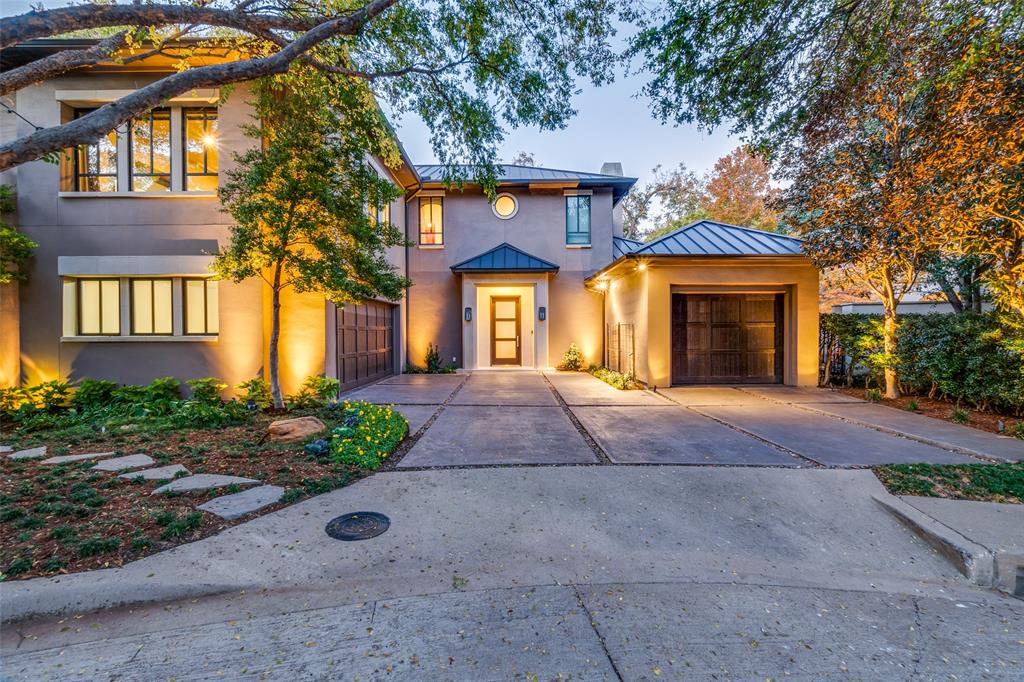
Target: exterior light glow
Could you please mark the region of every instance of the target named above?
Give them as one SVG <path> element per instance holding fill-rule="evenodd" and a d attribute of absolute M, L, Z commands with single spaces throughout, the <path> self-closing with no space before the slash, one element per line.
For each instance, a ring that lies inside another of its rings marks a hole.
<path fill-rule="evenodd" d="M 641 272 L 646 270 L 648 265 L 644 262 L 642 262 L 637 265 L 637 270 Z"/>
<path fill-rule="evenodd" d="M 596 288 L 601 291 L 603 291 L 607 289 L 609 284 L 605 281 L 600 281 L 596 284 Z"/>

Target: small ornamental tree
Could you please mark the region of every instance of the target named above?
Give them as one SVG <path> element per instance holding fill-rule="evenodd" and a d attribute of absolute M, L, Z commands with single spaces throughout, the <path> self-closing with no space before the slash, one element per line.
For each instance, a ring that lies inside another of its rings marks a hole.
<path fill-rule="evenodd" d="M 0 284 L 6 284 L 12 282 L 26 279 L 28 274 L 28 265 L 33 251 L 38 245 L 26 236 L 20 233 L 12 226 L 7 224 L 2 216 L 15 210 L 14 192 L 9 185 L 0 185 Z"/>
<path fill-rule="evenodd" d="M 377 134 L 387 129 L 382 119 L 376 127 L 370 119 L 381 116 L 371 97 L 359 98 L 366 91 L 333 87 L 330 79 L 311 69 L 295 69 L 287 75 L 255 83 L 255 113 L 263 126 L 247 125 L 246 135 L 264 140 L 262 146 L 235 156 L 236 166 L 220 190 L 223 207 L 234 218 L 230 241 L 218 254 L 212 267 L 219 277 L 237 282 L 258 276 L 270 287 L 272 299 L 269 347 L 269 376 L 274 407 L 281 408 L 285 405 L 279 378 L 279 353 L 281 292 L 291 286 L 295 291 L 319 293 L 340 304 L 376 297 L 398 300 L 410 282 L 397 274 L 384 255 L 387 248 L 405 244 L 402 234 L 394 225 L 376 220 L 381 211 L 367 209 L 381 206 L 398 197 L 397 189 L 366 162 L 367 154 L 375 154 L 394 164 L 398 158 L 393 139 Z M 336 112 L 344 106 L 345 120 Z"/>

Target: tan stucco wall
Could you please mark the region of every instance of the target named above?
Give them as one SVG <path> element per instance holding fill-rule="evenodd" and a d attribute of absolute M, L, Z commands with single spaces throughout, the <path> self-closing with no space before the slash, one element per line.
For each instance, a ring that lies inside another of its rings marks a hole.
<path fill-rule="evenodd" d="M 20 375 L 20 345 L 18 284 L 14 282 L 6 284 L 0 284 L 0 388 L 18 386 Z"/>
<path fill-rule="evenodd" d="M 806 260 L 719 259 L 695 258 L 684 262 L 676 261 L 651 262 L 643 273 L 629 265 L 612 272 L 606 302 L 606 314 L 615 320 L 637 324 L 637 377 L 652 386 L 664 387 L 671 384 L 671 293 L 675 291 L 738 293 L 770 289 L 786 293 L 786 334 L 784 382 L 791 385 L 816 386 L 818 366 L 818 271 Z"/>

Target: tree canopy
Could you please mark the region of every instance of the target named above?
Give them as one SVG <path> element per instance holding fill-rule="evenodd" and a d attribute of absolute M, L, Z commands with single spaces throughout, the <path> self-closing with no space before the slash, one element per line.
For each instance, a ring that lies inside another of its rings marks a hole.
<path fill-rule="evenodd" d="M 117 126 L 175 96 L 197 88 L 221 86 L 287 72 L 297 62 L 314 68 L 336 80 L 360 85 L 366 97 L 375 96 L 399 113 L 414 112 L 426 121 L 435 153 L 443 164 L 456 161 L 477 166 L 480 180 L 493 183 L 495 149 L 507 126 L 535 125 L 543 129 L 559 129 L 574 112 L 569 100 L 578 77 L 599 85 L 612 77 L 615 54 L 609 44 L 616 7 L 610 0 L 437 0 L 399 3 L 395 0 L 312 0 L 236 0 L 202 3 L 172 2 L 82 4 L 0 18 L 0 48 L 33 39 L 59 36 L 73 30 L 120 29 L 92 48 L 54 54 L 7 71 L 0 80 L 0 94 L 13 92 L 29 84 L 90 64 L 136 60 L 155 52 L 172 59 L 175 69 L 145 86 L 70 122 L 41 129 L 0 145 L 0 171 L 81 144 L 94 141 Z"/>

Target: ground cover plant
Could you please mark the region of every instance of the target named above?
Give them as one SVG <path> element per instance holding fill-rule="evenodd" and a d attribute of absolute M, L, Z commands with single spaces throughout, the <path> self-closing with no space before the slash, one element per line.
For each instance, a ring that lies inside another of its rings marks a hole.
<path fill-rule="evenodd" d="M 16 449 L 47 445 L 47 456 L 112 452 L 118 455 L 145 453 L 155 460 L 154 466 L 180 464 L 191 472 L 240 476 L 286 488 L 281 501 L 256 513 L 263 514 L 307 497 L 348 485 L 373 471 L 399 444 L 409 429 L 404 417 L 387 407 L 325 400 L 316 406 L 294 409 L 285 416 L 247 408 L 245 402 L 220 400 L 224 384 L 212 378 L 189 382 L 193 393 L 188 399 L 170 397 L 181 387 L 167 380 L 144 387 L 119 387 L 109 382 L 83 381 L 75 393 L 65 392 L 62 408 L 7 406 L 23 417 L 15 421 L 8 410 L 0 431 L 0 442 Z M 230 521 L 195 509 L 209 499 L 243 490 L 232 487 L 194 493 L 150 495 L 163 482 L 119 479 L 117 472 L 92 471 L 96 458 L 50 466 L 35 460 L 13 460 L 0 456 L 0 579 L 17 579 L 117 566 L 178 544 L 198 540 L 248 518 Z M 267 425 L 276 418 L 308 415 L 318 417 L 328 429 L 304 442 L 280 444 L 266 440 Z M 128 407 L 115 404 L 114 394 L 150 397 Z M 255 401 L 266 389 L 257 380 L 241 398 Z M 95 400 L 110 402 L 110 410 L 86 406 Z M 309 381 L 309 387 L 325 387 L 324 381 Z"/>
<path fill-rule="evenodd" d="M 594 365 L 591 365 L 587 370 L 591 375 L 620 390 L 633 390 L 642 387 L 632 374 L 625 374 L 606 368 Z"/>
<path fill-rule="evenodd" d="M 1003 463 L 995 464 L 940 465 L 926 464 L 898 464 L 875 467 L 875 473 L 890 492 L 897 495 L 909 495 L 1020 504 L 1024 502 L 1024 463 Z"/>

